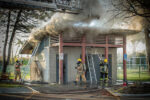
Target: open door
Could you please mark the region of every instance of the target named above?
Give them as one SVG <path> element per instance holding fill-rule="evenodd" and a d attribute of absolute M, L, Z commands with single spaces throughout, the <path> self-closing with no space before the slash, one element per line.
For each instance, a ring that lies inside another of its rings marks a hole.
<path fill-rule="evenodd" d="M 86 68 L 87 66 L 86 71 L 86 77 L 87 81 L 91 82 L 90 81 L 90 77 L 93 79 L 91 80 L 96 80 L 97 79 L 98 84 L 100 81 L 100 77 L 102 76 L 100 72 L 100 65 L 99 67 L 100 60 L 98 54 L 87 54 L 86 57 Z M 108 63 L 109 66 L 108 71 L 108 75 L 109 79 L 112 79 L 112 54 L 109 54 L 108 58 L 109 56 L 108 60 L 109 64 Z M 102 58 L 105 58 L 105 56 L 103 53 Z M 92 70 L 89 69 L 92 68 Z M 96 79 L 93 78 L 96 77 Z M 93 71 L 94 70 L 96 71 Z"/>

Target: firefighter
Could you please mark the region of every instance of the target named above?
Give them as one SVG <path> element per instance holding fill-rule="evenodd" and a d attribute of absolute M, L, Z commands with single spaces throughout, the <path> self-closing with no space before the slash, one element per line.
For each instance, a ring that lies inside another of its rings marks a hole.
<path fill-rule="evenodd" d="M 84 66 L 82 63 L 82 60 L 79 58 L 77 61 L 77 66 L 75 68 L 77 69 L 76 82 L 77 84 L 80 80 L 80 76 L 81 77 L 83 82 L 86 83 L 85 73 Z"/>
<path fill-rule="evenodd" d="M 105 80 L 106 82 L 106 80 L 108 73 L 108 63 L 107 65 L 108 60 L 106 59 L 104 59 L 104 60 L 100 62 L 100 72 L 104 82 Z"/>
<path fill-rule="evenodd" d="M 15 82 L 16 82 L 18 75 L 19 77 L 20 82 L 21 80 L 21 73 L 20 68 L 22 64 L 18 59 L 17 59 L 15 63 Z"/>

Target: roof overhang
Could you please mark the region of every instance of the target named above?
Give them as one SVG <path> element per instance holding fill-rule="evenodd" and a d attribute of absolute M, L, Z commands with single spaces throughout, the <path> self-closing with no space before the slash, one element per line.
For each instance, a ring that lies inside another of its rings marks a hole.
<path fill-rule="evenodd" d="M 32 52 L 35 46 L 34 44 L 27 41 L 26 41 L 22 48 L 21 47 L 20 54 L 32 54 Z"/>

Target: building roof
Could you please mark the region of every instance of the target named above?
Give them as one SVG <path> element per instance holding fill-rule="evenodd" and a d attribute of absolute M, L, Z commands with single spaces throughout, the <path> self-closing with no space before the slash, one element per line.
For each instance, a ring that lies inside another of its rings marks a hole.
<path fill-rule="evenodd" d="M 59 34 L 54 34 L 46 32 L 43 28 L 43 30 L 40 29 L 31 34 L 29 38 L 23 46 L 21 50 L 20 49 L 20 54 L 31 54 L 32 52 L 32 51 L 39 41 L 40 43 L 41 39 L 42 41 L 44 37 L 49 36 L 57 35 Z M 93 32 L 91 31 L 96 32 L 91 35 L 95 35 L 93 34 L 97 35 L 101 35 L 99 34 L 106 35 L 104 34 L 115 35 L 126 35 L 135 34 L 140 32 L 139 30 L 135 30 L 121 29 L 113 29 L 106 31 L 101 32 L 103 33 L 99 32 L 101 33 L 95 33 L 97 32 L 96 29 L 87 29 L 86 32 L 87 30 Z M 66 31 L 61 33 L 65 34 L 68 34 Z M 76 35 L 83 35 L 80 33 L 78 34 L 77 32 Z"/>

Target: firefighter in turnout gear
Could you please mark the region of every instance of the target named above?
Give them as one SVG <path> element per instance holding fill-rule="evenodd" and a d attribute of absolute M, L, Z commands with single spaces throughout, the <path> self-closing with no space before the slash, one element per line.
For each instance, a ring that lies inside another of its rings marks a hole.
<path fill-rule="evenodd" d="M 84 66 L 82 63 L 82 60 L 79 58 L 77 61 L 77 66 L 75 68 L 77 69 L 76 82 L 77 84 L 80 80 L 80 76 L 81 77 L 83 82 L 86 83 L 85 73 Z"/>
<path fill-rule="evenodd" d="M 108 61 L 107 59 L 104 59 L 104 61 L 101 61 L 100 64 L 100 71 L 101 77 L 103 78 L 103 82 L 104 80 L 105 82 L 108 75 L 108 63 L 107 65 Z"/>
<path fill-rule="evenodd" d="M 21 80 L 21 73 L 20 68 L 22 64 L 18 59 L 17 59 L 15 63 L 15 80 L 16 82 L 18 75 L 19 77 L 20 82 Z"/>

